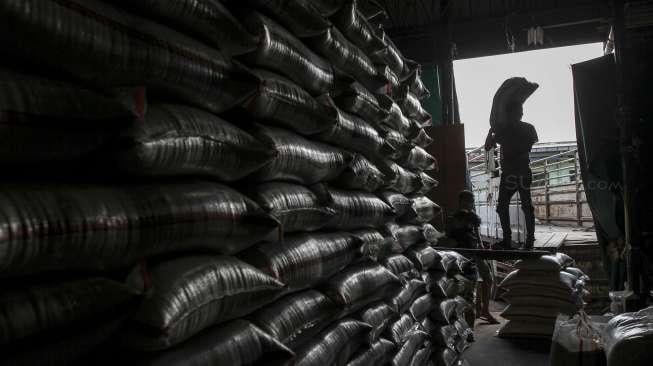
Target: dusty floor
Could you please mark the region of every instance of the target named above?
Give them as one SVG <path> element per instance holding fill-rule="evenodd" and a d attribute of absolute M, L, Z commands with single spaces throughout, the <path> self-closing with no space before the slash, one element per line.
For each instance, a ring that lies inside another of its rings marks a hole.
<path fill-rule="evenodd" d="M 496 332 L 502 325 L 489 325 L 482 321 L 477 321 L 474 331 L 476 340 L 472 345 L 465 353 L 465 357 L 471 366 L 549 366 L 549 355 L 550 343 L 546 341 L 533 341 L 525 340 L 517 341 L 499 338 L 496 336 Z M 503 322 L 506 321 L 499 317 L 500 309 L 491 309 L 498 311 L 493 311 L 493 315 Z"/>

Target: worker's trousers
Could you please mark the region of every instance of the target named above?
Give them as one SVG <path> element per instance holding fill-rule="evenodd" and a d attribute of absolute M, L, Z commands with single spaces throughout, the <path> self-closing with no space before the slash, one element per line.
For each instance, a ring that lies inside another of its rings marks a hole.
<path fill-rule="evenodd" d="M 512 236 L 510 221 L 510 213 L 509 211 L 510 201 L 515 192 L 519 192 L 521 203 L 521 207 L 525 217 L 525 223 L 527 234 L 527 240 L 534 237 L 535 218 L 534 217 L 534 208 L 532 202 L 530 189 L 532 181 L 532 174 L 529 168 L 526 172 L 518 174 L 506 173 L 502 173 L 500 183 L 499 193 L 497 207 L 496 211 L 499 216 L 504 240 L 510 240 Z"/>

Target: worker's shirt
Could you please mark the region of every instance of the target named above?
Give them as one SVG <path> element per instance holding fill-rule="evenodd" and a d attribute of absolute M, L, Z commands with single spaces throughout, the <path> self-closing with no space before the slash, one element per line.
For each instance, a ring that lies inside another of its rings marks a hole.
<path fill-rule="evenodd" d="M 500 130 L 495 131 L 494 137 L 489 136 L 490 144 L 498 143 L 501 147 L 501 164 L 502 172 L 506 174 L 511 174 L 520 175 L 529 173 L 529 166 L 530 160 L 529 155 L 533 145 L 539 140 L 535 128 L 530 123 L 520 122 L 516 124 L 507 126 Z"/>
<path fill-rule="evenodd" d="M 481 247 L 480 243 L 479 228 L 481 221 L 480 217 L 471 211 L 461 209 L 455 212 L 449 219 L 447 225 L 447 236 L 455 240 L 458 247 L 462 248 L 475 249 Z"/>

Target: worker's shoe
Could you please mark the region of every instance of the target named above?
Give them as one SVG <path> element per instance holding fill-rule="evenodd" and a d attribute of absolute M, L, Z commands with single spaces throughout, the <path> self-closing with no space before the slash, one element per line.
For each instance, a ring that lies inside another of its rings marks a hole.
<path fill-rule="evenodd" d="M 529 251 L 533 250 L 535 238 L 528 236 L 526 240 L 521 249 L 524 250 Z"/>

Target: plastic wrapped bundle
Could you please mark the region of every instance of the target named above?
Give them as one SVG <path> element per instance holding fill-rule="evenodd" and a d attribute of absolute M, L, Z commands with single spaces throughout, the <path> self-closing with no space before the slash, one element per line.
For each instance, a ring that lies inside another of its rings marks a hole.
<path fill-rule="evenodd" d="M 269 335 L 248 321 L 238 319 L 214 327 L 202 332 L 180 346 L 158 354 L 145 364 L 150 366 L 189 365 L 195 366 L 208 365 L 253 365 L 262 363 L 271 364 L 282 364 L 291 360 L 294 355 L 291 350 Z"/>
<path fill-rule="evenodd" d="M 437 308 L 433 310 L 430 314 L 431 319 L 440 324 L 444 325 L 453 324 L 457 316 L 456 311 L 456 301 L 452 299 L 446 299 L 441 302 Z"/>
<path fill-rule="evenodd" d="M 316 135 L 314 138 L 348 150 L 361 153 L 371 157 L 376 157 L 380 155 L 380 152 L 384 144 L 383 140 L 376 129 L 371 125 L 360 118 L 340 110 L 338 110 L 338 115 L 336 124 L 329 129 Z"/>
<path fill-rule="evenodd" d="M 397 320 L 390 324 L 385 333 L 385 337 L 390 340 L 398 346 L 402 345 L 407 339 L 408 334 L 412 331 L 420 329 L 420 324 L 415 322 L 415 321 L 410 315 L 406 313 L 401 315 Z"/>
<path fill-rule="evenodd" d="M 372 326 L 372 328 L 369 334 L 369 343 L 371 344 L 377 341 L 389 324 L 395 320 L 398 316 L 397 312 L 390 305 L 380 301 L 372 304 L 363 309 L 358 313 L 357 318 L 363 322 Z"/>
<path fill-rule="evenodd" d="M 424 223 L 432 221 L 441 211 L 441 207 L 432 201 L 427 197 L 423 196 L 419 196 L 411 199 L 411 203 L 410 207 L 404 216 L 401 217 L 402 222 L 419 222 Z"/>
<path fill-rule="evenodd" d="M 414 146 L 408 153 L 401 161 L 401 164 L 407 168 L 418 171 L 423 171 L 438 170 L 438 165 L 436 159 L 422 148 L 418 146 Z"/>
<path fill-rule="evenodd" d="M 431 355 L 433 351 L 432 347 L 431 342 L 425 342 L 424 347 L 416 351 L 414 355 L 409 364 L 409 366 L 432 366 L 431 359 Z"/>
<path fill-rule="evenodd" d="M 405 87 L 399 91 L 397 99 L 397 103 L 401 108 L 405 116 L 412 119 L 416 120 L 420 127 L 424 127 L 431 126 L 432 123 L 430 114 L 421 106 L 421 103 L 417 97 L 409 91 L 407 87 Z"/>
<path fill-rule="evenodd" d="M 309 37 L 317 35 L 323 32 L 330 27 L 329 21 L 325 19 L 321 12 L 322 6 L 316 6 L 315 0 L 296 0 L 292 1 L 280 0 L 246 0 L 245 3 L 279 22 L 297 37 Z M 242 7 L 241 2 L 234 2 L 229 0 L 234 8 Z"/>
<path fill-rule="evenodd" d="M 428 334 L 420 330 L 413 330 L 406 335 L 406 340 L 401 347 L 390 363 L 391 366 L 409 366 L 418 349 L 423 346 L 425 342 L 428 338 Z"/>
<path fill-rule="evenodd" d="M 336 216 L 326 227 L 334 229 L 343 230 L 362 228 L 372 228 L 380 226 L 394 218 L 394 210 L 375 195 L 367 192 L 357 191 L 346 191 L 329 188 L 328 192 L 334 203 L 334 208 L 336 212 Z"/>
<path fill-rule="evenodd" d="M 372 343 L 369 347 L 363 347 L 357 353 L 353 355 L 350 361 L 345 366 L 360 366 L 381 365 L 385 365 L 390 359 L 396 347 L 393 343 L 385 339 L 381 338 L 376 342 Z"/>
<path fill-rule="evenodd" d="M 0 141 L 0 163 L 4 165 L 63 160 L 81 157 L 100 148 L 109 142 L 133 119 L 145 113 L 144 93 L 142 89 L 133 90 L 133 93 L 123 100 L 106 96 L 70 83 L 32 76 L 0 68 L 0 122 L 3 137 Z"/>
<path fill-rule="evenodd" d="M 389 256 L 383 260 L 383 265 L 394 274 L 398 277 L 408 279 L 417 277 L 419 273 L 416 268 L 413 262 L 405 256 L 401 254 L 395 254 Z"/>
<path fill-rule="evenodd" d="M 316 36 L 306 39 L 307 44 L 316 52 L 331 62 L 337 69 L 354 78 L 367 88 L 368 90 L 375 91 L 385 86 L 388 81 L 382 75 L 378 75 L 377 71 L 372 62 L 364 52 L 349 41 L 342 33 L 332 26 Z"/>
<path fill-rule="evenodd" d="M 393 160 L 399 160 L 403 156 L 409 155 L 413 147 L 410 141 L 405 138 L 402 134 L 395 130 L 390 129 L 381 127 L 385 130 L 384 140 L 386 140 L 386 144 L 392 147 L 393 151 L 384 155 L 387 158 Z"/>
<path fill-rule="evenodd" d="M 233 254 L 265 238 L 278 236 L 279 223 L 259 208 L 255 203 L 239 193 L 221 184 L 205 182 L 188 183 L 152 184 L 105 187 L 85 185 L 4 185 L 0 187 L 0 205 L 4 222 L 0 234 L 0 274 L 15 275 L 52 270 L 101 270 L 130 266 L 140 258 L 165 253 L 192 250 L 208 250 L 224 254 Z"/>
<path fill-rule="evenodd" d="M 511 104 L 516 103 L 523 104 L 535 91 L 540 86 L 536 83 L 533 83 L 522 77 L 513 77 L 504 81 L 493 97 L 493 101 L 490 118 L 490 125 L 495 129 L 501 129 L 508 119 L 507 116 L 507 109 Z"/>
<path fill-rule="evenodd" d="M 418 177 L 419 177 L 419 181 L 420 187 L 417 191 L 413 192 L 414 193 L 420 195 L 424 195 L 430 192 L 434 189 L 439 185 L 438 181 L 434 179 L 427 174 L 423 172 L 421 172 Z"/>
<path fill-rule="evenodd" d="M 327 283 L 325 287 L 325 293 L 334 300 L 337 304 L 344 305 L 349 312 L 353 312 L 371 303 L 385 298 L 396 290 L 401 285 L 398 277 L 384 267 L 374 263 L 362 262 L 349 267 L 332 277 Z"/>
<path fill-rule="evenodd" d="M 412 123 L 403 113 L 399 105 L 390 98 L 384 95 L 379 95 L 377 98 L 380 107 L 389 112 L 387 118 L 379 124 L 383 128 L 396 130 L 404 136 L 408 138 L 416 137 L 419 132 L 419 129 L 417 125 Z"/>
<path fill-rule="evenodd" d="M 370 326 L 364 323 L 354 320 L 345 318 L 327 329 L 314 338 L 311 342 L 296 350 L 296 356 L 292 365 L 301 366 L 345 365 L 352 355 L 366 339 L 366 334 L 370 331 Z"/>
<path fill-rule="evenodd" d="M 338 117 L 337 110 L 329 102 L 326 97 L 321 100 L 313 98 L 310 94 L 293 82 L 279 75 L 260 69 L 254 71 L 260 80 L 259 87 L 251 99 L 244 101 L 242 105 L 245 111 L 251 116 L 264 122 L 291 129 L 296 132 L 303 135 L 310 135 L 326 131 L 336 125 Z"/>
<path fill-rule="evenodd" d="M 49 362 L 60 364 L 72 363 L 92 351 L 98 345 L 117 335 L 119 327 L 123 324 L 126 316 L 137 306 L 138 295 L 122 284 L 106 279 L 94 278 L 29 287 L 21 286 L 14 289 L 4 287 L 0 302 L 0 361 L 4 364 L 45 364 Z"/>
<path fill-rule="evenodd" d="M 266 306 L 249 316 L 250 320 L 265 332 L 291 349 L 296 349 L 300 347 L 338 318 L 340 310 L 330 299 L 323 294 L 315 290 L 308 290 L 286 296 Z"/>
<path fill-rule="evenodd" d="M 379 104 L 375 96 L 362 85 L 357 82 L 349 84 L 349 85 L 337 95 L 333 98 L 338 107 L 345 111 L 356 115 L 371 123 L 376 126 L 388 116 L 388 111 L 382 108 Z"/>
<path fill-rule="evenodd" d="M 435 296 L 439 298 L 452 298 L 456 296 L 458 292 L 458 288 L 456 282 L 453 278 L 448 278 L 444 272 L 427 272 L 422 275 L 422 279 L 423 279 L 427 286 L 427 291 Z"/>
<path fill-rule="evenodd" d="M 430 269 L 434 264 L 439 262 L 441 258 L 437 251 L 433 248 L 427 245 L 416 245 L 407 250 L 408 251 L 404 254 L 415 263 L 416 268 L 420 271 L 425 271 Z"/>
<path fill-rule="evenodd" d="M 283 290 L 284 284 L 234 257 L 202 255 L 163 261 L 147 268 L 140 266 L 134 269 L 127 279 L 127 284 L 134 288 L 147 291 L 146 296 L 133 318 L 133 326 L 129 336 L 130 346 L 144 350 L 161 350 L 180 343 L 212 325 L 243 316 L 271 302 Z"/>
<path fill-rule="evenodd" d="M 385 176 L 379 169 L 363 156 L 359 154 L 357 154 L 352 161 L 338 178 L 332 182 L 333 185 L 348 190 L 363 190 L 369 192 L 373 192 L 379 189 L 385 182 Z"/>
<path fill-rule="evenodd" d="M 419 99 L 429 98 L 430 92 L 425 86 L 421 78 L 420 72 L 418 70 L 414 70 L 404 79 L 402 81 L 402 85 L 406 87 L 413 94 Z"/>
<path fill-rule="evenodd" d="M 255 51 L 243 56 L 242 59 L 247 65 L 270 70 L 283 75 L 292 80 L 304 89 L 314 95 L 319 95 L 332 91 L 335 85 L 335 79 L 333 69 L 327 61 L 317 55 L 280 25 L 268 18 L 258 13 L 252 13 L 245 19 L 245 25 L 251 33 L 256 34 L 261 39 Z"/>
<path fill-rule="evenodd" d="M 373 27 L 361 13 L 357 9 L 358 0 L 351 0 L 338 11 L 331 19 L 336 26 L 344 34 L 357 46 L 367 53 L 372 53 L 377 51 L 386 47 L 382 39 L 376 36 Z"/>
<path fill-rule="evenodd" d="M 177 105 L 156 105 L 150 107 L 143 123 L 134 123 L 126 134 L 122 148 L 112 152 L 109 160 L 132 174 L 153 176 L 192 175 L 206 175 L 215 177 L 222 181 L 235 181 L 259 169 L 273 159 L 276 152 L 264 146 L 250 134 L 226 122 L 217 116 L 195 108 Z"/>
<path fill-rule="evenodd" d="M 605 329 L 605 336 L 604 340 L 608 366 L 627 365 L 648 365 L 653 355 L 653 350 L 650 346 L 653 339 L 653 306 L 633 313 L 625 313 L 617 315 L 609 321 Z"/>
<path fill-rule="evenodd" d="M 386 191 L 379 193 L 379 196 L 389 205 L 395 210 L 397 218 L 401 218 L 408 213 L 412 206 L 413 205 L 412 200 L 403 195 L 403 194 L 391 191 Z"/>
<path fill-rule="evenodd" d="M 432 357 L 432 361 L 438 366 L 457 366 L 458 355 L 456 351 L 450 348 L 443 348 L 433 353 Z"/>
<path fill-rule="evenodd" d="M 331 203 L 328 197 L 322 197 L 312 190 L 303 186 L 289 183 L 279 182 L 267 182 L 252 188 L 249 192 L 249 196 L 260 205 L 261 208 L 277 219 L 281 223 L 281 227 L 284 232 L 309 231 L 314 231 L 320 229 L 331 219 L 335 216 L 335 211 L 330 207 Z"/>
<path fill-rule="evenodd" d="M 0 7 L 2 40 L 6 50 L 19 57 L 33 61 L 37 60 L 41 65 L 59 70 L 90 83 L 111 87 L 142 85 L 157 93 L 167 94 L 191 104 L 219 113 L 237 105 L 251 95 L 256 89 L 256 79 L 233 63 L 220 52 L 192 39 L 145 19 L 128 14 L 97 0 L 69 0 L 65 2 L 42 0 L 25 0 L 17 3 L 4 1 Z M 14 37 L 17 31 L 26 37 Z M 88 37 L 89 33 L 97 36 Z"/>
<path fill-rule="evenodd" d="M 257 37 L 247 32 L 239 22 L 224 6 L 220 0 L 162 0 L 148 0 L 142 1 L 118 0 L 113 3 L 119 3 L 136 11 L 145 17 L 151 17 L 163 24 L 169 24 L 174 28 L 184 32 L 230 55 L 242 54 L 254 50 L 259 41 Z"/>
<path fill-rule="evenodd" d="M 361 241 L 360 252 L 362 257 L 377 261 L 389 255 L 391 251 L 390 243 L 386 239 L 378 230 L 372 229 L 364 229 L 355 231 L 350 233 Z"/>
<path fill-rule="evenodd" d="M 396 313 L 401 314 L 405 313 L 411 306 L 416 299 L 426 293 L 426 286 L 424 282 L 418 279 L 411 279 L 404 283 L 400 289 L 389 298 L 387 302 L 392 305 Z"/>
<path fill-rule="evenodd" d="M 281 129 L 260 125 L 254 135 L 277 151 L 277 156 L 272 161 L 250 177 L 252 181 L 261 182 L 275 180 L 284 180 L 309 185 L 319 182 L 332 180 L 339 176 L 351 160 L 351 155 L 337 148 L 317 142 L 311 141 L 291 132 Z"/>
<path fill-rule="evenodd" d="M 288 291 L 295 291 L 316 285 L 337 273 L 354 261 L 359 252 L 360 241 L 352 235 L 341 232 L 323 233 L 299 234 L 286 237 L 282 243 L 263 243 L 242 253 L 241 258 L 259 268 L 285 284 Z"/>
<path fill-rule="evenodd" d="M 413 138 L 412 141 L 415 145 L 425 148 L 430 145 L 433 141 L 433 139 L 426 133 L 424 129 L 420 129 L 416 137 Z"/>
<path fill-rule="evenodd" d="M 422 227 L 415 225 L 405 225 L 401 226 L 393 222 L 386 224 L 386 230 L 389 237 L 393 242 L 394 247 L 398 248 L 394 252 L 402 253 L 412 246 L 424 241 L 424 237 L 422 233 Z"/>

